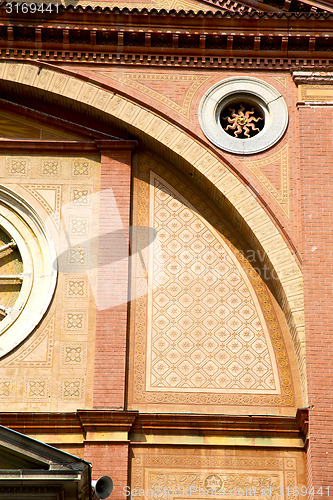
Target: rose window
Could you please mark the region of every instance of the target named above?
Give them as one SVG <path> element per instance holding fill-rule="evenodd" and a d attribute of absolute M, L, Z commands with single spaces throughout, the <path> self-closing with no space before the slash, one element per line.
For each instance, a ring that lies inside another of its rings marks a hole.
<path fill-rule="evenodd" d="M 248 139 L 258 134 L 264 128 L 264 118 L 263 114 L 257 106 L 244 102 L 236 102 L 231 105 L 228 105 L 223 108 L 220 115 L 221 124 L 224 131 L 230 135 L 240 139 Z"/>
<path fill-rule="evenodd" d="M 33 207 L 23 198 L 5 186 L 0 185 L 0 357 L 6 355 L 32 333 L 41 320 L 49 305 L 55 289 L 57 275 L 55 250 L 51 236 L 42 219 Z"/>
<path fill-rule="evenodd" d="M 11 315 L 12 312 L 19 295 L 23 282 L 23 267 L 22 258 L 17 245 L 13 238 L 5 231 L 3 227 L 0 227 L 0 321 Z"/>
<path fill-rule="evenodd" d="M 236 154 L 255 154 L 270 148 L 281 139 L 286 130 L 288 123 L 288 110 L 283 97 L 272 85 L 265 81 L 250 77 L 240 76 L 226 79 L 213 86 L 204 94 L 199 107 L 199 121 L 202 129 L 207 138 L 216 146 L 228 152 Z"/>

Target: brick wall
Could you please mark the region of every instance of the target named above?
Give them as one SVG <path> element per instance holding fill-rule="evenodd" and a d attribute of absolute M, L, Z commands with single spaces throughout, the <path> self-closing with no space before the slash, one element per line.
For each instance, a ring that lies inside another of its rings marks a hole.
<path fill-rule="evenodd" d="M 327 132 L 327 124 L 331 124 L 333 119 L 333 107 L 312 107 L 302 106 L 299 110 L 300 138 L 300 154 L 302 190 L 304 282 L 308 385 L 310 410 L 310 446 L 308 452 L 308 476 L 309 486 L 315 485 L 315 492 L 323 485 L 323 496 L 315 493 L 315 499 L 328 497 L 326 487 L 330 486 L 332 495 L 333 489 L 333 394 L 332 371 L 333 347 L 332 303 L 333 287 L 332 273 L 333 269 L 332 235 L 333 215 L 333 184 L 332 167 L 333 145 L 332 134 Z"/>
<path fill-rule="evenodd" d="M 101 163 L 100 231 L 99 238 L 99 249 L 97 275 L 97 300 L 95 359 L 94 380 L 94 408 L 124 408 L 126 353 L 128 275 L 128 229 L 130 216 L 131 150 L 122 152 L 112 152 L 112 158 L 102 154 Z"/>
<path fill-rule="evenodd" d="M 101 443 L 85 442 L 85 454 L 84 459 L 92 463 L 93 464 L 92 475 L 92 479 L 96 480 L 103 475 L 108 475 L 112 478 L 114 486 L 112 494 L 112 500 L 120 500 L 125 498 L 123 489 L 128 483 L 128 443 Z"/>

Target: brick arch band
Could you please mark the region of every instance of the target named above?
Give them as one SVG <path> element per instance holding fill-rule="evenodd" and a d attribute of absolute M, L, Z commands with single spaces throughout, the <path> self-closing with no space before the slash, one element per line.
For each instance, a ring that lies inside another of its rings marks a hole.
<path fill-rule="evenodd" d="M 307 402 L 305 355 L 304 315 L 303 298 L 303 284 L 301 271 L 290 248 L 270 216 L 254 195 L 230 169 L 223 162 L 201 144 L 165 118 L 126 97 L 101 87 L 95 82 L 86 81 L 73 73 L 38 63 L 30 62 L 24 63 L 20 62 L 2 61 L 0 65 L 0 79 L 10 83 L 17 83 L 73 100 L 80 104 L 87 105 L 108 115 L 132 134 L 150 143 L 160 144 L 181 165 L 187 164 L 207 182 L 214 186 L 217 193 L 228 201 L 228 205 L 236 212 L 238 217 L 250 231 L 253 241 L 259 242 L 278 278 L 277 283 L 278 300 L 286 316 L 293 341 L 298 362 L 302 385 L 304 402 Z"/>

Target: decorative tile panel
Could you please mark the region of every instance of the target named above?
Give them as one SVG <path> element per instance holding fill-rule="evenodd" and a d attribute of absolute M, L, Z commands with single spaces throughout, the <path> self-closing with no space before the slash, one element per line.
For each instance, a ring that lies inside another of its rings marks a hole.
<path fill-rule="evenodd" d="M 8 157 L 6 163 L 7 168 L 6 168 L 8 177 L 9 176 L 20 177 L 28 177 L 30 174 L 30 158 L 28 157 Z"/>
<path fill-rule="evenodd" d="M 231 230 L 221 214 L 201 195 L 196 187 L 170 166 L 163 166 L 150 156 L 142 154 L 139 160 L 139 169 L 134 181 L 134 225 L 153 228 L 154 241 L 150 241 L 148 234 L 138 231 L 133 242 L 133 271 L 136 300 L 132 304 L 133 325 L 130 348 L 129 408 L 144 411 L 181 411 L 185 406 L 189 412 L 205 407 L 205 411 L 219 413 L 241 405 L 248 412 L 279 411 L 282 406 L 287 415 L 296 402 L 289 360 L 282 331 L 288 336 L 287 324 L 277 317 L 270 293 L 258 270 L 246 257 L 247 247 L 240 242 L 240 235 Z"/>
<path fill-rule="evenodd" d="M 1 377 L 0 380 L 0 400 L 12 400 L 15 396 L 13 379 L 10 377 Z"/>
<path fill-rule="evenodd" d="M 147 388 L 156 390 L 217 391 L 250 393 L 262 391 L 267 394 L 280 393 L 280 387 L 273 350 L 265 322 L 259 304 L 244 272 L 226 244 L 187 201 L 168 184 L 152 173 L 151 182 L 151 203 L 150 224 L 157 232 L 161 243 L 158 251 L 152 250 L 150 270 L 155 269 L 162 263 L 165 275 L 163 284 L 153 283 L 157 276 L 152 277 L 151 313 L 152 317 L 149 334 Z"/>
<path fill-rule="evenodd" d="M 65 310 L 63 317 L 63 326 L 62 328 L 64 333 L 75 334 L 87 334 L 88 322 L 88 312 L 85 310 L 78 310 L 75 309 L 71 310 Z"/>
<path fill-rule="evenodd" d="M 87 349 L 86 343 L 82 342 L 63 342 L 61 345 L 61 361 L 62 365 L 67 366 L 76 367 L 80 368 L 84 365 L 86 361 Z"/>
<path fill-rule="evenodd" d="M 190 118 L 191 103 L 197 91 L 209 78 L 208 76 L 198 75 L 189 75 L 179 74 L 175 75 L 169 74 L 153 74 L 137 72 L 133 73 L 127 72 L 121 72 L 113 73 L 100 71 L 99 74 L 103 76 L 107 76 L 127 86 L 131 89 L 138 91 L 161 104 L 187 118 Z M 177 92 L 177 88 L 180 84 L 183 90 L 181 93 Z"/>
<path fill-rule="evenodd" d="M 59 227 L 60 219 L 61 196 L 62 192 L 62 185 L 36 184 L 21 184 L 21 186 L 31 194 L 43 207 L 53 220 L 58 228 Z"/>
<path fill-rule="evenodd" d="M 93 392 L 91 383 L 86 384 L 86 380 L 93 380 L 93 349 L 86 348 L 93 345 L 95 332 L 95 303 L 90 294 L 90 277 L 86 271 L 95 255 L 92 251 L 90 243 L 99 222 L 99 203 L 94 201 L 93 193 L 98 191 L 100 182 L 100 155 L 78 155 L 74 157 L 61 151 L 58 155 L 46 153 L 40 155 L 35 152 L 32 156 L 4 155 L 0 162 L 0 172 L 5 186 L 16 192 L 28 202 L 46 223 L 54 243 L 58 257 L 58 282 L 50 307 L 45 313 L 45 317 L 24 341 L 8 355 L 0 359 L 0 401 L 6 404 L 6 411 L 14 412 L 21 408 L 33 411 L 74 411 L 78 408 L 92 407 Z M 44 79 L 44 87 L 49 87 L 51 74 Z M 15 264 L 15 274 L 21 274 L 22 268 Z M 40 134 L 38 128 L 33 134 Z M 43 77 L 43 70 L 38 78 Z"/>
<path fill-rule="evenodd" d="M 289 191 L 289 151 L 288 144 L 279 149 L 281 150 L 261 160 L 249 161 L 244 163 L 256 176 L 266 190 L 279 205 L 286 215 L 289 217 L 290 194 Z"/>
<path fill-rule="evenodd" d="M 89 265 L 89 251 L 87 248 L 79 246 L 74 248 L 70 248 L 68 252 L 68 269 L 72 271 L 79 270 L 77 271 L 85 272 Z"/>
<path fill-rule="evenodd" d="M 80 277 L 80 276 L 73 275 L 71 276 L 66 276 L 65 281 L 65 295 L 67 298 L 80 299 L 88 298 L 88 279 L 84 276 Z M 75 257 L 73 255 L 73 260 Z"/>
<path fill-rule="evenodd" d="M 24 344 L 24 347 L 15 354 L 11 356 L 5 366 L 12 366 L 43 367 L 51 367 L 52 363 L 54 347 L 55 318 L 51 317 L 44 329 L 38 330 L 31 340 Z"/>
<path fill-rule="evenodd" d="M 200 451 L 191 447 L 177 449 L 148 446 L 144 447 L 132 447 L 131 474 L 131 490 L 146 492 L 145 498 L 150 500 L 161 497 L 176 500 L 186 497 L 190 497 L 195 500 L 206 498 L 235 498 L 240 499 L 250 497 L 254 499 L 274 499 L 301 498 L 299 493 L 306 484 L 305 463 L 303 450 L 296 451 L 272 450 L 255 453 L 251 450 L 238 450 L 234 449 L 220 450 L 206 448 Z M 289 455 L 293 464 L 292 468 L 286 469 L 283 464 Z"/>
<path fill-rule="evenodd" d="M 89 206 L 91 203 L 90 195 L 92 194 L 92 190 L 90 187 L 82 186 L 76 186 L 70 188 L 70 201 L 76 206 Z"/>
<path fill-rule="evenodd" d="M 49 158 L 47 159 L 43 159 L 39 168 L 39 174 L 44 177 L 57 178 L 60 176 L 61 172 L 61 163 L 59 159 L 57 158 Z"/>
<path fill-rule="evenodd" d="M 81 378 L 67 378 L 61 381 L 61 390 L 60 399 L 61 401 L 72 400 L 80 400 L 84 399 L 84 380 Z"/>
<path fill-rule="evenodd" d="M 85 217 L 73 217 L 69 219 L 70 235 L 73 238 L 78 238 L 87 237 L 89 234 L 89 219 Z"/>
<path fill-rule="evenodd" d="M 35 377 L 26 377 L 25 381 L 24 400 L 29 401 L 37 401 L 35 402 L 44 401 L 48 401 L 50 397 L 50 382 L 48 378 L 44 377 L 37 376 Z"/>
<path fill-rule="evenodd" d="M 73 159 L 71 163 L 71 173 L 74 178 L 90 178 L 91 174 L 91 165 L 90 160 L 86 159 Z"/>

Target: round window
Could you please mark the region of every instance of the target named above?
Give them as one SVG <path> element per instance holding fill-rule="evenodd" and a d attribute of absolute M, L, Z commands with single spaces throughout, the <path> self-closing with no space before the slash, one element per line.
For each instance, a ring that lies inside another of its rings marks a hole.
<path fill-rule="evenodd" d="M 56 270 L 53 265 L 56 260 L 56 253 L 49 232 L 36 212 L 27 202 L 4 186 L 0 186 L 0 357 L 8 353 L 28 336 L 38 324 L 45 312 L 53 295 L 56 282 Z"/>
<path fill-rule="evenodd" d="M 219 112 L 220 123 L 224 131 L 228 133 L 231 137 L 235 137 L 241 139 L 249 139 L 259 133 L 264 128 L 265 120 L 264 106 L 260 106 L 253 100 L 245 95 L 243 96 L 238 96 L 234 98 L 226 99 L 223 103 L 222 109 Z"/>
<path fill-rule="evenodd" d="M 13 227 L 10 235 L 4 227 L 0 225 L 0 328 L 3 328 L 7 320 L 13 316 L 13 311 L 14 311 L 23 286 L 23 282 L 28 278 L 24 276 L 22 257 L 17 243 L 13 237 L 14 228 Z M 0 220 L 4 218 L 0 215 Z M 4 225 L 8 227 L 8 223 Z"/>
<path fill-rule="evenodd" d="M 286 104 L 281 94 L 269 84 L 258 79 L 247 77 L 239 77 L 225 80 L 212 87 L 203 97 L 199 109 L 199 120 L 203 131 L 208 139 L 217 146 L 229 152 L 240 154 L 251 154 L 260 152 L 272 146 L 281 138 L 285 131 L 288 123 L 288 112 Z"/>

